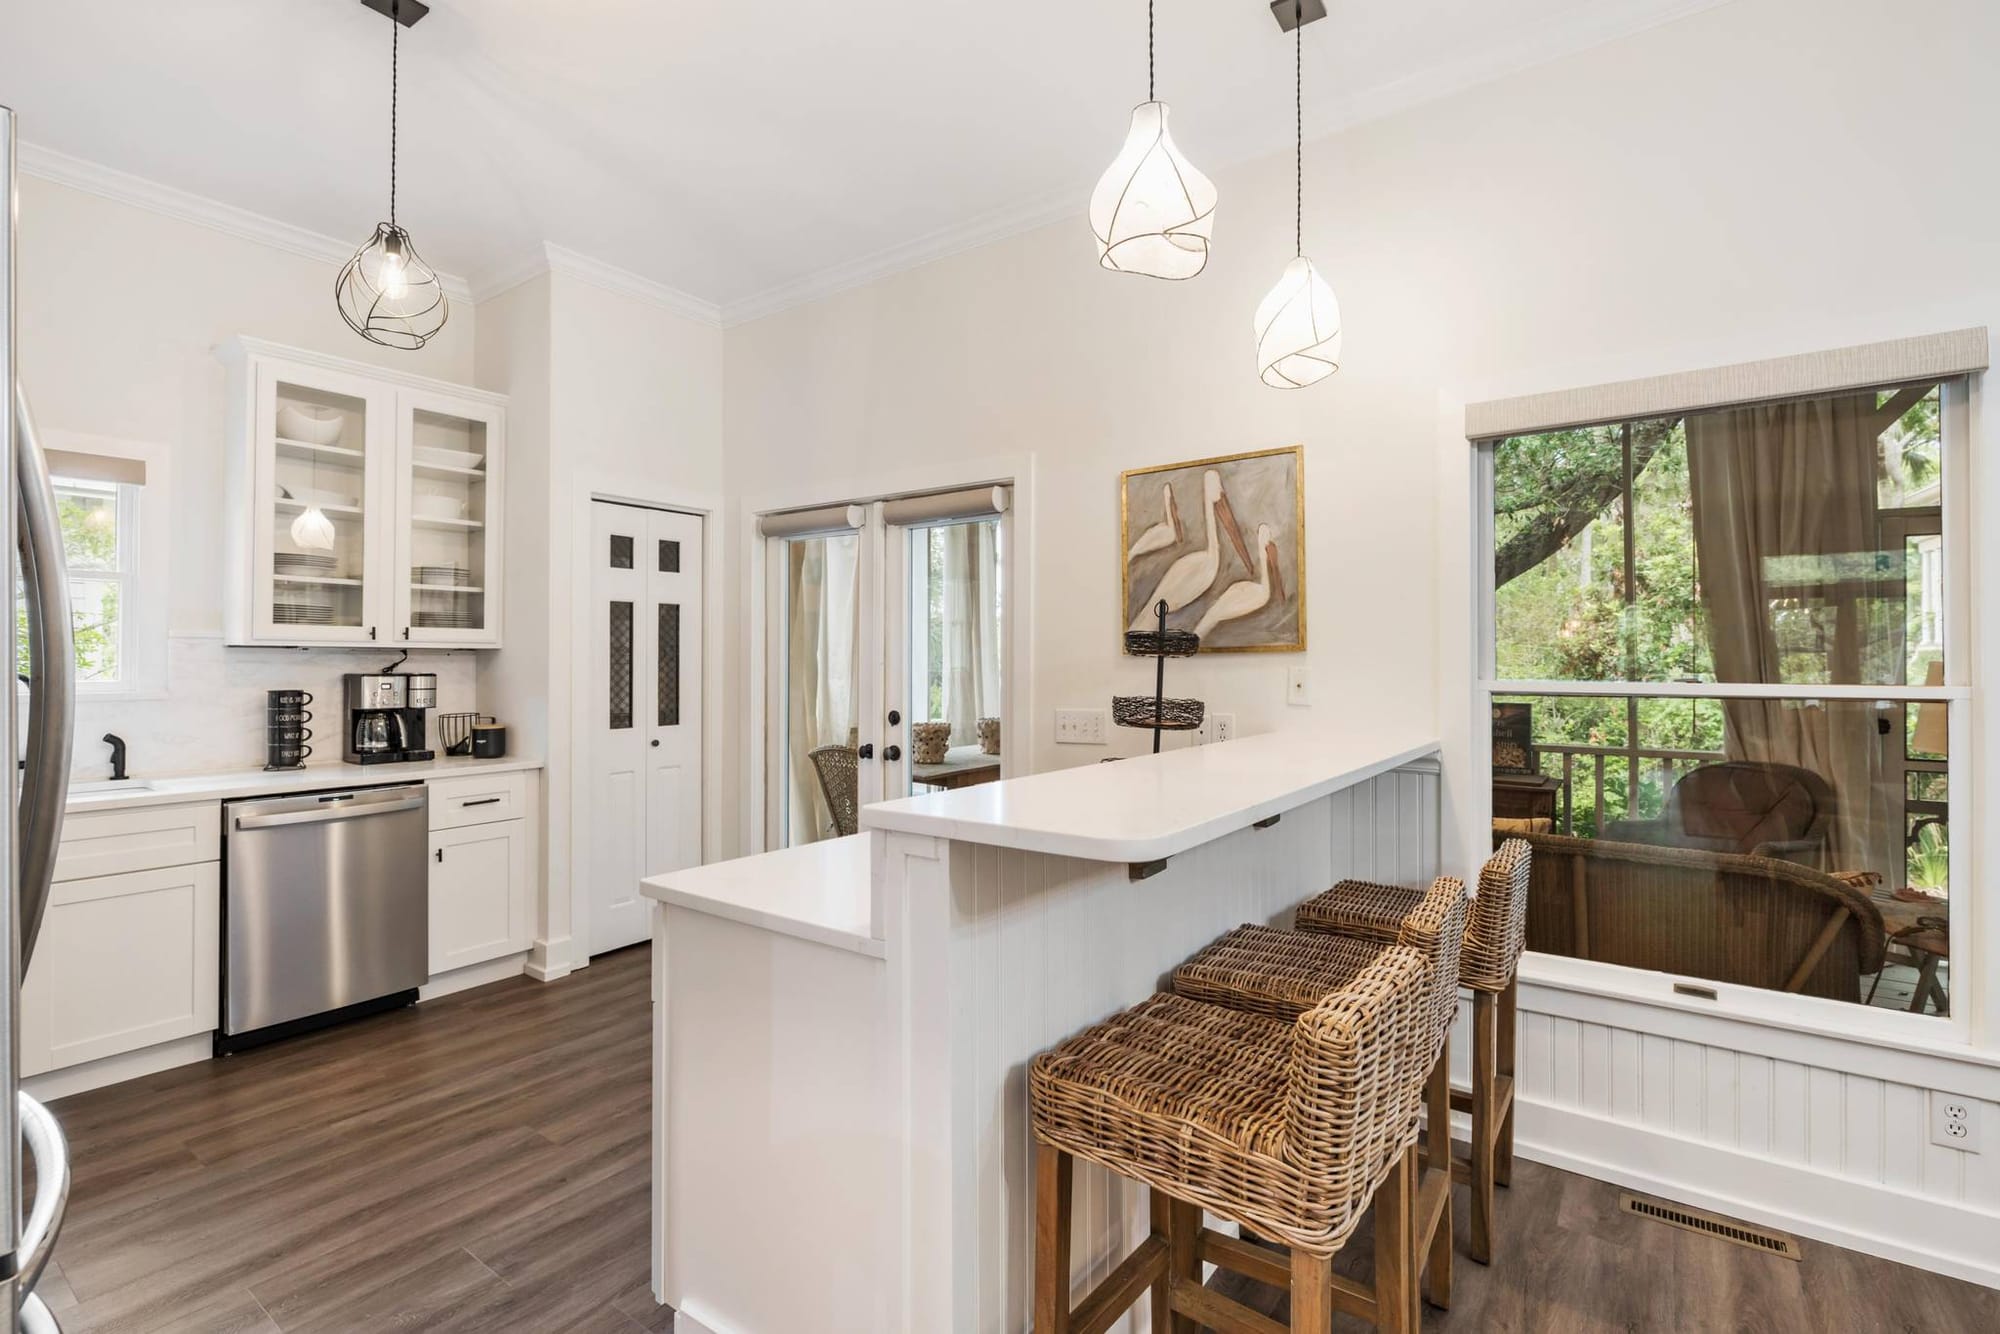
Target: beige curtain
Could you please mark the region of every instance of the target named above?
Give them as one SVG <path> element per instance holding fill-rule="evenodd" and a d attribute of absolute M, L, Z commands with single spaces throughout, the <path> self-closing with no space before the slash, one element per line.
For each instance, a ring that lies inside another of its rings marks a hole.
<path fill-rule="evenodd" d="M 960 523 L 934 530 L 942 544 L 942 674 L 944 721 L 950 722 L 952 746 L 977 744 L 976 719 L 997 714 L 1000 706 L 1000 645 L 997 522 Z"/>
<path fill-rule="evenodd" d="M 830 837 L 835 832 L 832 815 L 809 755 L 817 747 L 833 744 L 854 745 L 858 719 L 859 640 L 858 539 L 853 533 L 793 539 L 787 542 L 787 616 L 786 703 L 790 793 L 788 845 L 799 845 Z"/>
<path fill-rule="evenodd" d="M 1718 681 L 1784 683 L 1782 652 L 1771 584 L 1774 569 L 1797 587 L 1801 557 L 1843 558 L 1802 563 L 1820 572 L 1821 615 L 1831 614 L 1830 678 L 1840 684 L 1861 683 L 1864 665 L 1881 647 L 1865 642 L 1869 626 L 1885 619 L 1868 613 L 1869 600 L 1902 597 L 1900 558 L 1888 578 L 1867 558 L 1878 551 L 1877 496 L 1879 418 L 1874 393 L 1727 409 L 1692 415 L 1686 421 L 1693 532 L 1702 602 Z M 1725 746 L 1731 758 L 1794 765 L 1821 774 L 1835 789 L 1838 813 L 1830 831 L 1831 870 L 1877 870 L 1898 880 L 1902 873 L 1900 815 L 1887 749 L 1897 739 L 1880 735 L 1878 710 L 1857 702 L 1830 709 L 1812 701 L 1730 701 L 1725 704 Z"/>

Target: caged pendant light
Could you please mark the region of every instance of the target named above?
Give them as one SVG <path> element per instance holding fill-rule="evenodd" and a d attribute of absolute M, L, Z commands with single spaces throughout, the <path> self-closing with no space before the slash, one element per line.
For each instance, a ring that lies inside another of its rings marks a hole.
<path fill-rule="evenodd" d="M 374 234 L 344 266 L 336 282 L 336 298 L 342 318 L 357 333 L 376 344 L 404 350 L 418 350 L 443 327 L 448 317 L 448 303 L 437 275 L 419 256 L 408 233 L 396 222 L 396 184 L 400 31 L 428 14 L 428 7 L 417 0 L 363 0 L 364 4 L 392 19 L 391 126 L 389 221 L 377 224 Z"/>
<path fill-rule="evenodd" d="M 1168 130 L 1169 107 L 1154 99 L 1153 54 L 1153 0 L 1148 0 L 1148 100 L 1134 109 L 1125 145 L 1094 188 L 1088 212 L 1103 269 L 1179 281 L 1199 275 L 1207 263 L 1217 194 L 1214 185 L 1181 155 Z"/>
<path fill-rule="evenodd" d="M 1302 30 L 1306 20 L 1304 0 L 1289 0 L 1295 44 L 1295 255 L 1276 285 L 1258 306 L 1254 319 L 1259 375 L 1267 386 L 1286 389 L 1306 387 L 1338 371 L 1343 344 L 1338 303 L 1331 288 L 1303 252 L 1302 237 L 1303 191 Z"/>

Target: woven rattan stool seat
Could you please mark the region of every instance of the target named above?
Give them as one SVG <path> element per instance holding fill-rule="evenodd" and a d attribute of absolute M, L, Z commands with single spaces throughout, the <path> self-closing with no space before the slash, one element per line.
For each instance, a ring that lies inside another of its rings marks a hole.
<path fill-rule="evenodd" d="M 1404 920 L 1417 908 L 1425 890 L 1420 886 L 1396 886 L 1351 879 L 1338 882 L 1332 888 L 1298 906 L 1294 922 L 1298 931 L 1331 933 L 1354 938 L 1374 940 L 1384 944 L 1396 943 Z"/>
<path fill-rule="evenodd" d="M 1389 946 L 1335 935 L 1280 930 L 1260 925 L 1244 925 L 1226 934 L 1178 968 L 1173 975 L 1173 989 L 1180 996 L 1289 1021 L 1315 1006 L 1330 993 L 1346 986 Z"/>
<path fill-rule="evenodd" d="M 1415 1141 L 1417 1109 L 1430 1056 L 1425 1039 L 1431 971 L 1421 954 L 1409 949 L 1389 949 L 1338 990 L 1291 1022 L 1162 993 L 1039 1054 L 1030 1065 L 1030 1104 L 1035 1135 L 1043 1142 L 1318 1255 L 1333 1254 L 1357 1224 L 1375 1188 Z"/>
<path fill-rule="evenodd" d="M 1459 985 L 1493 993 L 1504 989 L 1512 982 L 1524 942 L 1532 849 L 1524 839 L 1508 839 L 1482 867 L 1466 927 L 1459 967 Z M 1300 931 L 1328 933 L 1392 943 L 1398 939 L 1402 922 L 1417 908 L 1424 891 L 1417 887 L 1386 886 L 1359 881 L 1344 881 L 1298 907 L 1295 922 Z"/>

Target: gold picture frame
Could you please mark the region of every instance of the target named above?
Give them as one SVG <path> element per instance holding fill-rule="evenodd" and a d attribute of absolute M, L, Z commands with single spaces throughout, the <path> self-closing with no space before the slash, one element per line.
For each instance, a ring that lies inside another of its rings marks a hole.
<path fill-rule="evenodd" d="M 1154 606 L 1162 595 L 1169 603 L 1168 627 L 1202 632 L 1201 652 L 1303 652 L 1307 644 L 1306 568 L 1303 445 L 1294 445 L 1127 470 L 1120 475 L 1121 644 L 1124 630 L 1156 628 Z M 1268 529 L 1268 540 L 1258 544 L 1257 535 Z"/>

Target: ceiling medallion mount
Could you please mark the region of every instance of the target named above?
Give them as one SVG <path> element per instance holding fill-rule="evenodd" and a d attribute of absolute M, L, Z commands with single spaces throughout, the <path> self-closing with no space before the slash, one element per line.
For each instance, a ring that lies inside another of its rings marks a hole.
<path fill-rule="evenodd" d="M 1297 27 L 1317 21 L 1327 16 L 1324 0 L 1271 0 L 1270 9 L 1281 30 L 1290 33 Z"/>
<path fill-rule="evenodd" d="M 357 334 L 379 345 L 405 350 L 421 349 L 446 323 L 450 308 L 437 275 L 419 256 L 407 230 L 398 225 L 396 215 L 399 60 L 400 32 L 429 11 L 415 0 L 361 0 L 364 6 L 392 19 L 389 216 L 343 268 L 336 281 L 336 300 L 342 318 Z"/>

